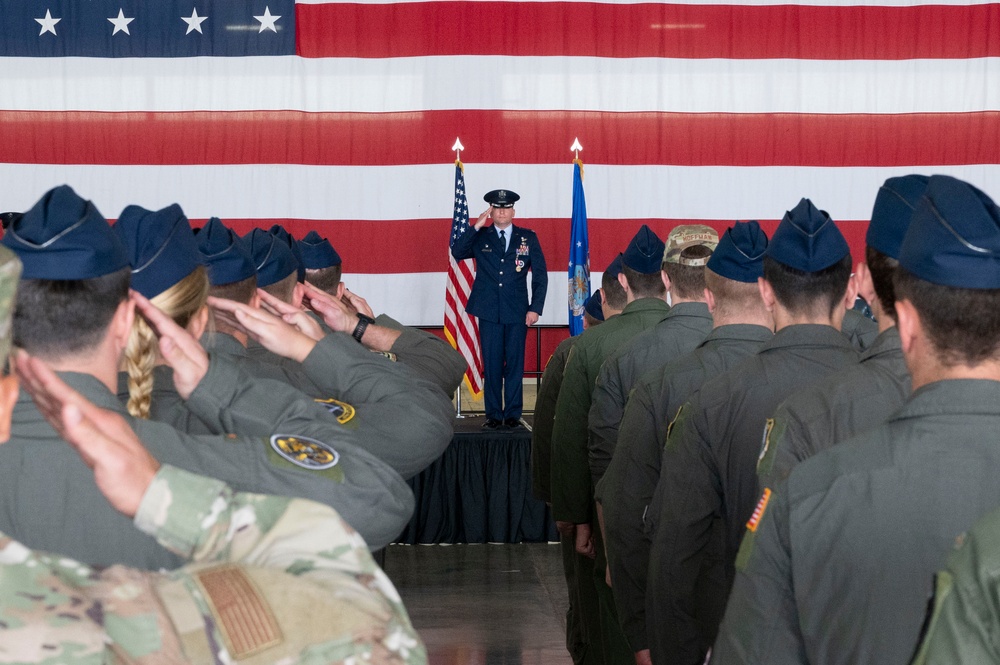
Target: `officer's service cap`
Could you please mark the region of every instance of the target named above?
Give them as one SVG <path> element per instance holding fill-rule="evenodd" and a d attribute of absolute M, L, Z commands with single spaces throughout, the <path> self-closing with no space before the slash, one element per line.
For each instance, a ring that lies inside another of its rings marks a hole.
<path fill-rule="evenodd" d="M 929 177 L 915 174 L 889 178 L 881 187 L 876 197 L 869 226 L 866 235 L 866 245 L 894 259 L 898 259 L 901 245 L 916 206 L 926 188 Z"/>
<path fill-rule="evenodd" d="M 785 214 L 768 245 L 766 255 L 779 263 L 806 273 L 818 272 L 835 264 L 850 254 L 850 249 L 844 237 L 826 211 L 818 210 L 809 199 L 804 198 L 793 209 Z"/>
<path fill-rule="evenodd" d="M 652 274 L 660 271 L 665 246 L 662 240 L 645 223 L 631 240 L 623 255 L 622 261 L 623 265 L 641 274 Z"/>
<path fill-rule="evenodd" d="M 242 281 L 256 275 L 256 268 L 248 251 L 240 238 L 217 217 L 213 217 L 196 233 L 197 246 L 204 264 L 208 268 L 209 281 L 212 286 L 221 286 Z"/>
<path fill-rule="evenodd" d="M 598 321 L 604 321 L 603 307 L 601 300 L 601 289 L 597 289 L 585 303 L 585 312 Z"/>
<path fill-rule="evenodd" d="M 129 265 L 125 249 L 105 218 L 91 202 L 83 199 L 69 186 L 63 185 L 49 191 L 19 219 L 13 221 L 1 243 L 17 253 L 23 265 L 22 277 L 26 279 L 77 280 L 96 278 L 121 270 Z"/>
<path fill-rule="evenodd" d="M 686 248 L 697 246 L 703 246 L 713 252 L 719 243 L 718 233 L 711 227 L 704 225 L 680 225 L 671 230 L 666 241 L 662 262 L 673 263 L 685 266 L 697 267 L 706 266 L 709 256 L 703 256 L 695 258 L 681 256 Z"/>
<path fill-rule="evenodd" d="M 113 228 L 125 247 L 132 267 L 131 286 L 144 296 L 151 299 L 173 286 L 189 275 L 202 263 L 195 236 L 183 211 L 177 203 L 157 211 L 151 211 L 136 205 L 130 205 L 123 210 Z"/>
<path fill-rule="evenodd" d="M 484 200 L 492 206 L 498 208 L 508 208 L 513 207 L 520 197 L 518 194 L 510 190 L 500 189 L 490 191 L 484 196 Z"/>
<path fill-rule="evenodd" d="M 308 269 L 322 269 L 337 266 L 342 264 L 341 258 L 327 238 L 322 237 L 313 229 L 302 239 L 298 243 L 304 267 Z"/>
<path fill-rule="evenodd" d="M 901 247 L 899 260 L 902 267 L 920 279 L 939 285 L 970 289 L 1000 289 L 1000 209 L 986 194 L 969 184 L 949 176 L 931 176 L 923 195 L 917 205 Z"/>
<path fill-rule="evenodd" d="M 8 357 L 12 341 L 12 335 L 11 326 L 17 285 L 22 271 L 22 264 L 16 254 L 4 247 L 0 247 L 0 365 Z"/>
<path fill-rule="evenodd" d="M 604 274 L 608 275 L 616 279 L 622 273 L 622 266 L 623 254 L 619 253 L 612 261 L 605 270 Z"/>
<path fill-rule="evenodd" d="M 297 273 L 298 265 L 288 245 L 268 232 L 258 228 L 242 237 L 242 241 L 250 254 L 257 272 L 257 282 L 259 287 L 265 287 L 276 283 L 292 274 Z"/>
<path fill-rule="evenodd" d="M 738 222 L 723 234 L 716 249 L 708 260 L 707 267 L 718 275 L 731 280 L 746 283 L 753 283 L 763 276 L 763 259 L 768 246 L 767 236 L 760 227 L 757 221 Z"/>
<path fill-rule="evenodd" d="M 291 251 L 297 263 L 298 281 L 303 282 L 305 278 L 305 269 L 298 241 L 281 225 L 275 224 L 269 230 L 270 233 L 280 240 L 286 243 Z"/>

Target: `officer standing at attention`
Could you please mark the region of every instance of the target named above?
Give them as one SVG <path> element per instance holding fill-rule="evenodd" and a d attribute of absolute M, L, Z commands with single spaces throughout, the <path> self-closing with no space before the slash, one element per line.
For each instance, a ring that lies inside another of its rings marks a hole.
<path fill-rule="evenodd" d="M 521 198 L 513 191 L 501 189 L 489 192 L 483 198 L 491 206 L 479 215 L 473 227 L 476 233 L 463 232 L 451 247 L 455 260 L 476 258 L 476 276 L 466 308 L 467 313 L 477 316 L 484 366 L 486 420 L 484 429 L 519 429 L 523 403 L 522 392 L 526 327 L 536 323 L 543 310 L 547 288 L 547 269 L 541 248 L 533 231 L 513 226 L 514 204 Z M 532 273 L 530 302 L 527 285 L 527 273 Z M 484 228 L 491 219 L 493 228 Z"/>
<path fill-rule="evenodd" d="M 801 462 L 771 494 L 765 492 L 747 528 L 738 557 L 737 577 L 712 658 L 716 663 L 809 663 L 813 665 L 906 663 L 913 656 L 934 583 L 934 575 L 962 533 L 1000 504 L 1000 447 L 996 441 L 1000 425 L 1000 209 L 985 193 L 950 176 L 931 176 L 902 243 L 895 280 L 897 326 L 906 363 L 912 376 L 913 394 L 885 423 Z M 991 661 L 955 659 L 949 662 L 978 663 Z"/>
<path fill-rule="evenodd" d="M 758 466 L 759 495 L 766 486 L 773 490 L 797 463 L 835 444 L 881 424 L 901 406 L 910 392 L 910 377 L 903 356 L 895 320 L 893 277 L 898 265 L 899 251 L 915 207 L 926 188 L 928 177 L 919 175 L 889 178 L 881 187 L 876 198 L 866 237 L 866 260 L 857 266 L 855 276 L 861 294 L 872 307 L 878 321 L 879 335 L 862 355 L 860 362 L 836 373 L 823 382 L 792 396 L 777 408 Z"/>
<path fill-rule="evenodd" d="M 737 550 L 757 498 L 756 466 L 770 418 L 779 404 L 793 393 L 858 360 L 857 353 L 839 329 L 848 302 L 853 303 L 856 295 L 851 287 L 851 258 L 846 240 L 827 213 L 819 210 L 806 198 L 786 213 L 771 239 L 764 258 L 764 274 L 759 283 L 764 304 L 774 315 L 776 333 L 758 352 L 728 372 L 706 381 L 676 415 L 661 462 L 661 482 L 664 488 L 664 509 L 657 527 L 658 538 L 662 531 L 663 596 L 674 620 L 661 628 L 656 644 L 664 645 L 666 653 L 654 661 L 684 665 L 702 663 L 718 626 L 706 626 L 695 617 L 698 602 L 724 602 L 730 587 Z M 711 600 L 696 592 L 704 558 L 717 554 L 712 525 L 721 518 L 725 533 L 724 557 L 725 579 L 714 588 Z"/>

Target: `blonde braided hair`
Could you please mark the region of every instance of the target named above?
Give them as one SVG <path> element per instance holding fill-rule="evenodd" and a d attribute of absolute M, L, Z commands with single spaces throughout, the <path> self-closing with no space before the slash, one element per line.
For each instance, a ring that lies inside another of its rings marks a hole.
<path fill-rule="evenodd" d="M 143 317 L 136 314 L 124 354 L 125 369 L 128 375 L 129 398 L 126 407 L 133 417 L 149 419 L 153 386 L 153 371 L 159 356 L 158 337 Z M 152 298 L 150 302 L 185 329 L 197 313 L 206 305 L 209 289 L 209 284 L 206 269 L 199 265 L 194 271 L 174 285 Z"/>

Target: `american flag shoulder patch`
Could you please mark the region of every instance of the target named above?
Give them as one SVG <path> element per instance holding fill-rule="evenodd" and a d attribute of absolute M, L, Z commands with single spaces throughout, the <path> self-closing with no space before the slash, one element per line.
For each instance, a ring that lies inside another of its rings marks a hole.
<path fill-rule="evenodd" d="M 751 532 L 756 532 L 758 525 L 766 510 L 772 492 L 769 488 L 765 488 L 761 498 L 758 503 L 750 519 L 747 523 L 747 529 Z"/>

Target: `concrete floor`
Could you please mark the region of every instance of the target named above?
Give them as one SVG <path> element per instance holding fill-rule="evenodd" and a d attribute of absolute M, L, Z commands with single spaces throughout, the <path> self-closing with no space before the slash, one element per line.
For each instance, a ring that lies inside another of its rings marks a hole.
<path fill-rule="evenodd" d="M 567 598 L 559 546 L 555 544 L 518 544 L 514 545 L 392 545 L 386 551 L 385 570 L 399 590 L 415 627 L 427 645 L 430 665 L 572 665 L 565 647 L 565 617 Z"/>

